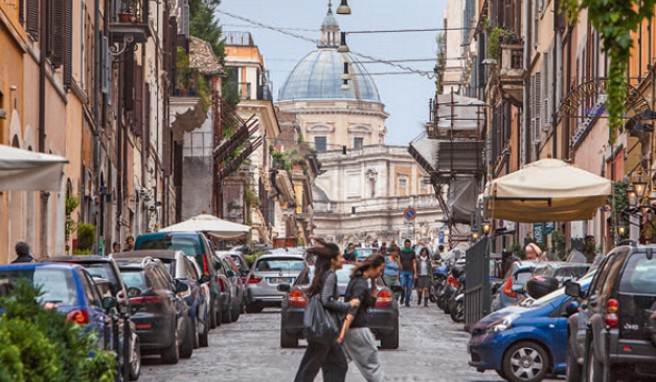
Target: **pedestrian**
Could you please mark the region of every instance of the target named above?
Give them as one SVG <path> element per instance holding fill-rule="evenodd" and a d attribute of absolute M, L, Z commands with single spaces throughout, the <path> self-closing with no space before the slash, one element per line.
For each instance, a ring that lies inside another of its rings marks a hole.
<path fill-rule="evenodd" d="M 344 252 L 344 260 L 349 263 L 358 261 L 357 260 L 357 251 L 355 250 L 355 246 L 352 242 L 347 245 L 347 249 Z"/>
<path fill-rule="evenodd" d="M 400 255 L 400 250 L 397 246 L 390 249 L 390 255 L 385 257 L 385 267 L 384 272 L 382 277 L 384 284 L 391 289 L 394 286 L 400 286 L 400 272 L 401 268 Z M 394 292 L 395 298 L 398 301 L 400 294 L 399 292 Z"/>
<path fill-rule="evenodd" d="M 416 261 L 417 265 L 416 267 L 418 275 L 417 280 L 417 287 L 418 305 L 421 305 L 422 297 L 422 293 L 424 298 L 424 306 L 428 306 L 429 292 L 432 285 L 432 277 L 433 269 L 428 249 L 424 247 L 420 250 L 420 254 Z"/>
<path fill-rule="evenodd" d="M 120 243 L 116 241 L 112 243 L 112 253 L 119 253 L 121 252 L 120 247 Z"/>
<path fill-rule="evenodd" d="M 338 342 L 343 342 L 344 348 L 349 357 L 357 366 L 365 380 L 369 382 L 377 382 L 385 380 L 381 364 L 378 357 L 378 350 L 375 337 L 369 328 L 368 309 L 375 306 L 378 292 L 377 280 L 383 273 L 385 266 L 385 258 L 377 254 L 368 257 L 356 266 L 351 276 L 345 295 L 345 301 L 350 301 L 354 299 L 361 301 L 358 307 L 352 308 L 346 316 Z"/>
<path fill-rule="evenodd" d="M 442 259 L 442 255 L 444 251 L 444 246 L 440 244 L 438 247 L 438 251 L 435 251 L 432 256 L 432 260 L 437 261 L 443 260 Z"/>
<path fill-rule="evenodd" d="M 335 314 L 343 315 L 353 308 L 357 308 L 360 304 L 360 299 L 354 299 L 348 302 L 339 301 L 336 271 L 342 268 L 344 259 L 337 245 L 333 243 L 327 243 L 320 239 L 313 239 L 321 245 L 307 249 L 306 253 L 316 258 L 314 279 L 308 290 L 309 297 L 319 295 L 322 304 L 326 311 Z M 325 382 L 337 382 L 344 381 L 348 365 L 341 343 L 336 340 L 331 344 L 326 344 L 314 342 L 309 342 L 296 374 L 295 382 L 306 382 L 313 381 L 321 369 Z"/>
<path fill-rule="evenodd" d="M 542 251 L 538 245 L 534 243 L 528 243 L 525 248 L 525 255 L 527 260 L 536 261 L 537 261 L 540 256 L 542 255 Z"/>
<path fill-rule="evenodd" d="M 133 236 L 131 235 L 127 237 L 125 241 L 126 245 L 125 249 L 124 247 L 124 252 L 134 251 L 135 240 Z"/>
<path fill-rule="evenodd" d="M 20 241 L 15 244 L 15 250 L 17 257 L 12 263 L 29 263 L 37 261 L 32 257 L 30 253 L 30 247 L 26 242 Z"/>
<path fill-rule="evenodd" d="M 407 238 L 404 242 L 404 246 L 400 251 L 401 273 L 400 271 L 401 284 L 403 288 L 403 292 L 401 298 L 401 304 L 405 304 L 406 308 L 410 306 L 410 300 L 413 287 L 413 283 L 416 276 L 416 257 L 411 245 L 411 241 Z"/>
<path fill-rule="evenodd" d="M 386 243 L 387 242 L 382 242 L 381 245 L 380 251 L 383 256 L 387 256 L 388 254 L 388 249 Z"/>

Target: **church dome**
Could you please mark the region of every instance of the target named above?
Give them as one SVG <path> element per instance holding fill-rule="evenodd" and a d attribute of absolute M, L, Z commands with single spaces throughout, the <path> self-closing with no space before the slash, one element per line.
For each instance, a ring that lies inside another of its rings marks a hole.
<path fill-rule="evenodd" d="M 321 100 L 346 100 L 367 101 L 381 103 L 375 82 L 361 64 L 353 62 L 347 53 L 339 53 L 336 47 L 325 47 L 312 51 L 299 62 L 293 70 L 280 90 L 278 101 Z M 342 82 L 341 77 L 344 70 L 344 62 L 349 62 L 349 73 L 351 77 L 348 90 L 341 90 Z"/>

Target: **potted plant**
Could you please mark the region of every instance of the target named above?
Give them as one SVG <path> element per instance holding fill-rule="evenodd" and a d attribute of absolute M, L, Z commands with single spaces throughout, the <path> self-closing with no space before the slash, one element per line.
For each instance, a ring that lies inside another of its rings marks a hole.
<path fill-rule="evenodd" d="M 134 23 L 136 20 L 136 14 L 135 10 L 137 5 L 137 0 L 124 0 L 122 8 L 118 15 L 120 23 L 130 23 L 130 22 Z"/>

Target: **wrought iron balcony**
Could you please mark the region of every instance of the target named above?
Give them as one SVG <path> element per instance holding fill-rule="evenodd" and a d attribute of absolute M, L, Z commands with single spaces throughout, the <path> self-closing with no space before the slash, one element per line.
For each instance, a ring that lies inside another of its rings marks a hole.
<path fill-rule="evenodd" d="M 501 60 L 499 70 L 499 78 L 501 86 L 501 91 L 504 95 L 513 105 L 522 106 L 523 92 L 523 45 L 520 43 L 513 43 L 511 44 L 501 44 Z"/>
<path fill-rule="evenodd" d="M 150 35 L 149 20 L 149 0 L 118 0 L 113 3 L 114 11 L 110 19 L 111 43 L 144 43 Z"/>

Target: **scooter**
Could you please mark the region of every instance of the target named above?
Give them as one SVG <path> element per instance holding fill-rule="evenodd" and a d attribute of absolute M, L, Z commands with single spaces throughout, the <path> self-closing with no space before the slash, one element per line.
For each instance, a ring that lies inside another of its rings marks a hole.
<path fill-rule="evenodd" d="M 450 304 L 450 314 L 451 318 L 454 322 L 459 323 L 464 322 L 464 309 L 465 287 L 465 282 L 466 278 L 464 274 L 459 278 L 459 286 L 455 294 L 453 299 Z"/>
<path fill-rule="evenodd" d="M 430 291 L 430 301 L 436 303 L 441 309 L 441 300 L 440 296 L 443 295 L 443 291 L 448 275 L 449 269 L 448 265 L 439 266 L 441 265 L 438 263 L 436 263 L 433 268 L 432 283 L 432 287 Z"/>

